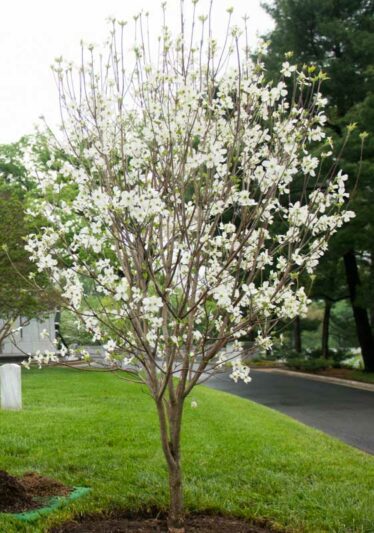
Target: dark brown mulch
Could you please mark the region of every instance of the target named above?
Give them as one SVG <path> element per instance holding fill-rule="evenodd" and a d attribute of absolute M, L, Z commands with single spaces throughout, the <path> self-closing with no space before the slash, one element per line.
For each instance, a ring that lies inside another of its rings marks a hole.
<path fill-rule="evenodd" d="M 0 512 L 18 512 L 26 509 L 35 507 L 31 496 L 27 492 L 25 488 L 18 479 L 11 476 L 4 471 L 0 471 Z"/>
<path fill-rule="evenodd" d="M 120 516 L 122 515 L 106 517 L 102 515 L 91 515 L 82 518 L 77 521 L 70 521 L 65 523 L 58 527 L 52 529 L 49 533 L 157 533 L 168 533 L 166 518 L 150 518 L 147 516 Z M 185 533 L 274 533 L 275 530 L 269 527 L 249 523 L 243 519 L 239 519 L 214 515 L 193 514 L 186 517 Z"/>
<path fill-rule="evenodd" d="M 35 497 L 67 496 L 71 492 L 71 488 L 67 487 L 59 481 L 46 477 L 42 476 L 35 472 L 27 472 L 20 478 L 20 482 L 26 489 L 27 493 Z"/>
<path fill-rule="evenodd" d="M 0 512 L 15 513 L 27 511 L 43 506 L 51 496 L 64 496 L 70 493 L 71 489 L 65 486 L 61 483 L 55 480 L 41 476 L 34 472 L 29 472 L 18 478 L 11 476 L 6 471 L 0 471 Z"/>

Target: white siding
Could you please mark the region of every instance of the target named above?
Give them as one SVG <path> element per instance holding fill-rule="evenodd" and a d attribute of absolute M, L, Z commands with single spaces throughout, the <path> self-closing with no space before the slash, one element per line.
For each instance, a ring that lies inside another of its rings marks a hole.
<path fill-rule="evenodd" d="M 55 313 L 51 313 L 46 317 L 40 319 L 32 319 L 28 324 L 23 326 L 22 331 L 18 332 L 6 338 L 1 346 L 0 356 L 19 355 L 24 355 L 24 353 L 28 353 L 35 354 L 38 350 L 43 351 L 47 350 L 52 351 L 56 350 L 55 346 L 53 342 L 55 339 Z M 45 338 L 41 338 L 40 335 L 43 330 L 47 330 L 49 336 Z M 22 323 L 22 319 L 17 319 L 14 329 L 17 329 Z M 1 327 L 1 318 L 0 320 L 0 329 Z"/>

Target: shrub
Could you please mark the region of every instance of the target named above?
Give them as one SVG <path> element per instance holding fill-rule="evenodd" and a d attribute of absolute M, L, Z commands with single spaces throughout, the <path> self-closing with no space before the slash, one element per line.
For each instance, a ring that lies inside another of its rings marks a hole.
<path fill-rule="evenodd" d="M 288 358 L 286 365 L 287 367 L 299 370 L 305 370 L 312 371 L 323 370 L 328 368 L 332 368 L 334 365 L 334 361 L 331 359 L 326 359 L 321 357 L 317 358 L 306 358 L 300 357 L 298 358 Z"/>

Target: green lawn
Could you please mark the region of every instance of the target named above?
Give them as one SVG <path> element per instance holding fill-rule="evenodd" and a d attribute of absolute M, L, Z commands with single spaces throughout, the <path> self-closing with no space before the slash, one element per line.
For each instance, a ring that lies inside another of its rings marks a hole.
<path fill-rule="evenodd" d="M 188 509 L 213 510 L 241 516 L 265 518 L 291 531 L 304 532 L 374 532 L 374 458 L 266 408 L 201 386 L 192 396 L 199 403 L 196 410 L 186 404 L 183 445 L 186 505 Z M 75 513 L 112 508 L 167 507 L 166 471 L 159 443 L 158 429 L 153 404 L 144 388 L 123 382 L 111 374 L 89 373 L 63 369 L 23 371 L 24 410 L 20 412 L 0 412 L 0 467 L 15 475 L 31 469 L 56 478 L 70 485 L 88 485 L 93 489 L 90 495 L 28 529 L 0 514 L 0 531 L 6 533 L 27 531 L 40 532 Z"/>
<path fill-rule="evenodd" d="M 349 375 L 348 374 L 349 379 L 365 382 L 372 383 L 374 384 L 374 372 L 365 372 L 361 370 L 359 370 L 351 369 Z"/>

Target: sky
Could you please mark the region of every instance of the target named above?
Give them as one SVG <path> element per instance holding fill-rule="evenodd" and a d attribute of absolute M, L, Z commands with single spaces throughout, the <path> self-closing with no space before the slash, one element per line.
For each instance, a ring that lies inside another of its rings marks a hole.
<path fill-rule="evenodd" d="M 157 33 L 160 23 L 160 2 L 156 0 L 63 0 L 12 0 L 12 2 L 2 2 L 1 11 L 0 52 L 0 144 L 15 142 L 24 134 L 32 133 L 34 124 L 42 114 L 51 126 L 58 122 L 58 99 L 56 87 L 50 67 L 55 57 L 62 56 L 66 59 L 77 61 L 79 57 L 80 41 L 102 43 L 107 36 L 108 28 L 106 20 L 110 15 L 122 20 L 131 20 L 132 16 L 141 10 L 149 11 L 150 31 Z M 258 35 L 265 33 L 272 27 L 272 21 L 260 5 L 260 0 L 214 0 L 214 23 L 213 30 L 217 37 L 224 34 L 228 7 L 234 7 L 234 23 L 240 23 L 241 17 L 245 14 L 249 16 L 248 26 L 251 46 L 255 44 Z M 167 5 L 170 14 L 169 25 L 176 28 L 179 22 L 178 13 L 179 0 L 168 0 Z M 207 14 L 208 0 L 200 0 L 197 6 L 197 14 Z M 185 6 L 189 4 L 191 0 L 185 0 Z"/>

